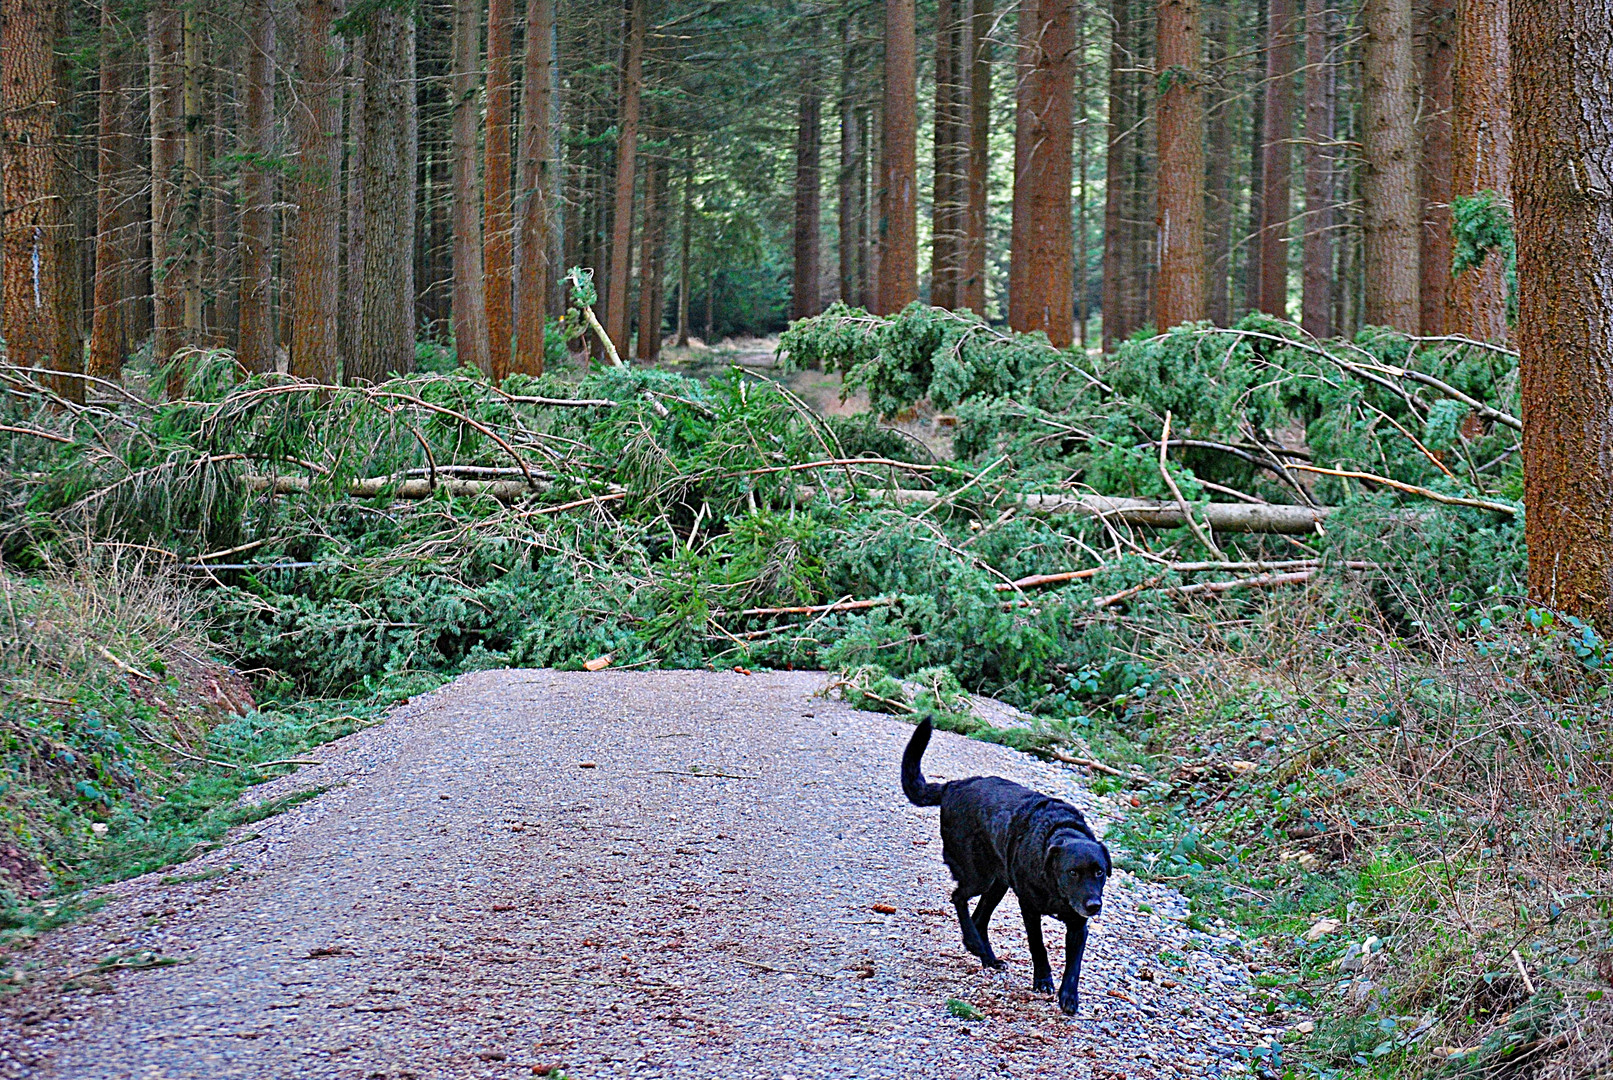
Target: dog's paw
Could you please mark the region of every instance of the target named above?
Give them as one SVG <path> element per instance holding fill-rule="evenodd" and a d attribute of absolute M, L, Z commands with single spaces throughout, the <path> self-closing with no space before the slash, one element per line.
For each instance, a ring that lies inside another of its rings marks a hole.
<path fill-rule="evenodd" d="M 1074 1015 L 1077 1011 L 1080 1000 L 1079 993 L 1073 988 L 1065 988 L 1059 992 L 1059 1006 L 1066 1015 Z"/>
<path fill-rule="evenodd" d="M 987 968 L 1000 970 L 1005 967 L 1004 962 L 994 955 L 988 955 L 981 958 L 983 966 Z"/>
<path fill-rule="evenodd" d="M 1053 993 L 1055 989 L 1054 983 L 1050 975 L 1034 979 L 1033 986 L 1033 991 L 1040 993 Z"/>

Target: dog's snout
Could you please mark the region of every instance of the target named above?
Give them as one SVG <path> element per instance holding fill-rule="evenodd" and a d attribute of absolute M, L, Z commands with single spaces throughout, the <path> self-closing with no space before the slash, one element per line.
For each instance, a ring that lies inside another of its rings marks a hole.
<path fill-rule="evenodd" d="M 1097 917 L 1101 912 L 1103 906 L 1101 900 L 1088 900 L 1085 904 L 1085 914 L 1089 918 Z"/>

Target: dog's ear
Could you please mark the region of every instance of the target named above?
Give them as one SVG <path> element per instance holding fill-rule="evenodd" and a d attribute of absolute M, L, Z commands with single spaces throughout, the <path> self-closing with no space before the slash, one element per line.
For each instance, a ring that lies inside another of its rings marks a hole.
<path fill-rule="evenodd" d="M 1112 876 L 1113 870 L 1111 857 L 1108 849 L 1101 841 L 1097 841 L 1097 846 L 1102 855 L 1105 877 Z"/>
<path fill-rule="evenodd" d="M 1055 869 L 1054 863 L 1057 856 L 1068 846 L 1067 841 L 1061 838 L 1056 838 L 1049 843 L 1044 854 L 1044 864 L 1043 871 L 1045 876 L 1052 878 Z"/>

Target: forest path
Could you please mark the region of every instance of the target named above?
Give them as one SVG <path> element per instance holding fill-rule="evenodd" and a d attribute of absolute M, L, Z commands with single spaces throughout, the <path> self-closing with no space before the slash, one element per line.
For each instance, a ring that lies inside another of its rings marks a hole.
<path fill-rule="evenodd" d="M 1245 1071 L 1234 1054 L 1263 1036 L 1247 1008 L 1247 970 L 1227 955 L 1228 942 L 1184 926 L 1185 903 L 1171 891 L 1118 873 L 1089 947 L 1080 1014 L 1068 1019 L 1046 995 L 1032 995 L 1024 934 L 1011 900 L 993 925 L 1005 972 L 983 972 L 958 942 L 933 811 L 908 805 L 896 778 L 908 725 L 813 695 L 828 682 L 818 673 L 488 671 L 467 676 L 318 753 L 323 763 L 256 790 L 261 799 L 320 785 L 329 789 L 181 869 L 121 884 L 101 911 L 39 941 L 28 961 L 30 981 L 0 1004 L 0 1070 L 42 1078 L 514 1077 L 561 1065 L 569 1077 L 896 1078 L 1215 1076 Z M 1076 774 L 991 745 L 939 733 L 925 761 L 931 779 L 995 772 L 1094 807 Z M 108 957 L 144 950 L 182 963 L 71 978 Z M 949 1017 L 948 998 L 970 1002 L 985 1019 Z"/>

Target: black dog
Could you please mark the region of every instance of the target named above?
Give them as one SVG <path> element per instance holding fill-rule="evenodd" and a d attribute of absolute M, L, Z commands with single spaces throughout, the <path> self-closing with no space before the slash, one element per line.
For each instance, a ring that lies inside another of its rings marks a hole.
<path fill-rule="evenodd" d="M 928 718 L 918 726 L 905 751 L 902 763 L 902 791 L 915 806 L 939 806 L 944 859 L 959 886 L 952 893 L 966 949 L 990 968 L 1002 968 L 988 941 L 987 927 L 994 909 L 1011 887 L 1019 899 L 1033 962 L 1033 986 L 1036 991 L 1053 992 L 1051 970 L 1042 934 L 1042 916 L 1051 915 L 1067 925 L 1066 965 L 1058 996 L 1061 1010 L 1073 1015 L 1079 1003 L 1078 985 L 1089 920 L 1101 913 L 1103 888 L 1111 867 L 1110 855 L 1074 806 L 999 777 L 973 777 L 936 785 L 925 780 L 919 764 L 933 732 Z M 971 917 L 967 901 L 982 897 Z"/>

